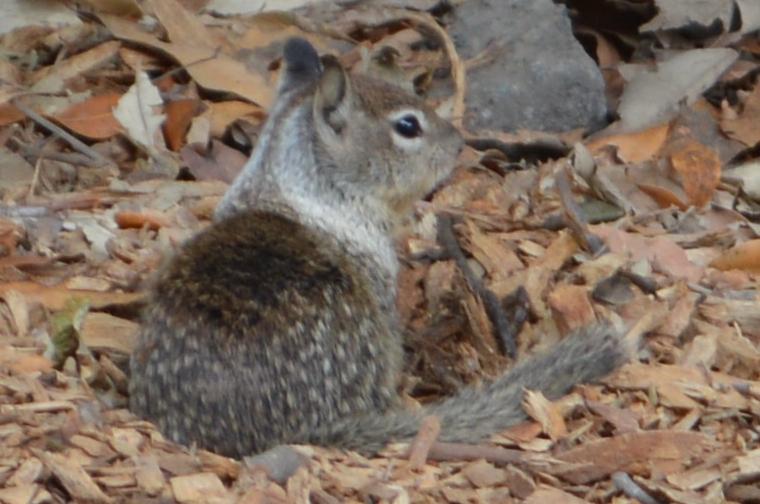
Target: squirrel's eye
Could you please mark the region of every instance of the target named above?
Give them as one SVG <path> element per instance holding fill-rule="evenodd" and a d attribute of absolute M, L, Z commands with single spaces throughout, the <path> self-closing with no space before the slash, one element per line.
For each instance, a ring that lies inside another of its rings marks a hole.
<path fill-rule="evenodd" d="M 414 138 L 420 136 L 422 133 L 422 129 L 418 120 L 413 114 L 406 114 L 395 122 L 394 127 L 395 131 L 404 137 L 409 138 Z"/>

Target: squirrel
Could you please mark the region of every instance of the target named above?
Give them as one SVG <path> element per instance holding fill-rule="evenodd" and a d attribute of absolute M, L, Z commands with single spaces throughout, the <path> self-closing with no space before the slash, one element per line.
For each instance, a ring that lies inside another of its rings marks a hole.
<path fill-rule="evenodd" d="M 321 444 L 373 454 L 391 441 L 411 441 L 425 415 L 436 415 L 441 420 L 441 441 L 474 442 L 527 419 L 521 405 L 524 389 L 540 390 L 550 399 L 564 395 L 576 384 L 604 377 L 627 360 L 629 352 L 619 332 L 602 323 L 567 337 L 550 350 L 522 361 L 501 377 L 479 388 L 466 388 L 454 396 L 414 411 L 403 408 L 397 390 L 403 359 L 402 339 L 395 304 L 398 264 L 393 238 L 415 202 L 432 192 L 452 172 L 464 142 L 458 130 L 417 97 L 381 80 L 348 73 L 334 56 L 320 56 L 306 40 L 295 38 L 286 41 L 277 97 L 252 156 L 219 203 L 212 223 L 189 241 L 158 272 L 151 287 L 137 346 L 130 360 L 130 409 L 152 422 L 171 440 L 239 458 L 282 444 Z"/>

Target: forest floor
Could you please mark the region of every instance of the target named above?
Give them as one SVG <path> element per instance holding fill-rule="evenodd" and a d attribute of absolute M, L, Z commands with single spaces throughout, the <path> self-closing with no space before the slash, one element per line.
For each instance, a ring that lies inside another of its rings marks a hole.
<path fill-rule="evenodd" d="M 604 319 L 632 329 L 631 338 L 643 333 L 641 348 L 627 365 L 599 383 L 583 385 L 556 402 L 526 391 L 525 407 L 530 420 L 477 445 L 437 443 L 431 418 L 412 446 L 392 445 L 375 458 L 310 446 L 285 451 L 285 462 L 237 460 L 174 444 L 127 410 L 128 357 L 136 341 L 146 282 L 166 255 L 209 223 L 214 207 L 247 158 L 274 94 L 280 49 L 285 38 L 298 34 L 351 67 L 371 67 L 373 50 L 393 46 L 396 60 L 382 69 L 392 81 L 415 81 L 423 92 L 446 70 L 452 92 L 434 103 L 456 120 L 465 114 L 466 70 L 478 62 L 462 60 L 440 21 L 425 11 L 438 2 L 394 2 L 395 7 L 337 7 L 328 26 L 304 14 L 217 17 L 198 13 L 207 1 L 99 1 L 78 16 L 62 2 L 39 3 L 36 21 L 21 3 L 10 2 L 4 15 L 18 25 L 0 37 L 0 500 L 7 504 L 57 502 L 523 502 L 708 503 L 760 501 L 760 238 L 760 36 L 752 2 L 731 1 L 733 18 L 708 30 L 689 31 L 672 20 L 689 9 L 689 2 L 571 2 L 575 30 L 602 71 L 616 121 L 598 132 L 464 131 L 469 141 L 452 178 L 424 203 L 398 246 L 403 261 L 398 304 L 407 339 L 407 363 L 401 391 L 411 408 L 503 372 L 512 364 L 501 349 L 514 340 L 520 357 L 550 346 L 570 331 Z M 652 9 L 648 27 L 605 24 L 605 9 Z M 455 239 L 439 243 L 436 214 L 449 214 Z M 494 312 L 515 322 L 508 330 L 493 325 Z"/>

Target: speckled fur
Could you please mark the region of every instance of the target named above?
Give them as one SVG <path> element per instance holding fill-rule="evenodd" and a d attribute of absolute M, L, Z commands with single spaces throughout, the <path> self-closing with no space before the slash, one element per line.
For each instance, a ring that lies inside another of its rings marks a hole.
<path fill-rule="evenodd" d="M 612 329 L 599 326 L 568 338 L 547 354 L 527 360 L 505 376 L 481 389 L 466 389 L 453 398 L 419 412 L 400 410 L 396 389 L 403 354 L 395 307 L 397 263 L 392 237 L 413 202 L 428 193 L 452 171 L 462 140 L 458 132 L 417 98 L 383 82 L 346 74 L 333 58 L 320 61 L 309 44 L 297 39 L 286 44 L 284 74 L 277 99 L 250 161 L 219 204 L 213 224 L 187 243 L 156 277 L 135 354 L 131 358 L 130 406 L 138 415 L 153 421 L 173 440 L 239 458 L 283 443 L 312 442 L 372 452 L 391 440 L 406 440 L 414 436 L 424 414 L 436 414 L 442 419 L 444 440 L 473 441 L 523 420 L 521 401 L 524 388 L 540 390 L 550 397 L 559 397 L 577 383 L 602 377 L 626 359 L 622 341 Z M 399 138 L 393 122 L 407 113 L 419 118 L 424 134 L 418 138 Z"/>

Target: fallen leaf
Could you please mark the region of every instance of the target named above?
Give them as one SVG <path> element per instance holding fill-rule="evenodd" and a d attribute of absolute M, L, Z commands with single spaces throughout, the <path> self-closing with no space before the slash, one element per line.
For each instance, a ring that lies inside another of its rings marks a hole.
<path fill-rule="evenodd" d="M 707 89 L 736 61 L 738 54 L 735 50 L 724 48 L 689 49 L 678 53 L 668 60 L 659 62 L 655 71 L 642 70 L 628 83 L 622 96 L 618 110 L 621 120 L 621 130 L 626 131 L 637 131 L 668 119 L 676 113 L 681 102 L 685 99 L 689 105 Z"/>
<path fill-rule="evenodd" d="M 274 82 L 269 82 L 266 77 L 249 70 L 246 65 L 219 51 L 215 46 L 210 47 L 167 43 L 148 33 L 135 23 L 113 16 L 104 14 L 99 17 L 115 37 L 154 47 L 170 54 L 183 65 L 198 85 L 206 89 L 217 91 L 225 91 L 250 100 L 267 109 L 274 99 Z"/>
<path fill-rule="evenodd" d="M 102 140 L 107 139 L 123 131 L 122 126 L 113 115 L 113 111 L 122 95 L 114 93 L 95 96 L 82 102 L 75 104 L 54 116 L 54 119 L 70 130 L 78 134 L 94 140 Z"/>
<path fill-rule="evenodd" d="M 154 152 L 159 148 L 165 147 L 160 128 L 166 116 L 156 111 L 164 104 L 157 88 L 152 84 L 148 75 L 143 71 L 137 71 L 135 82 L 123 96 L 119 99 L 117 107 L 113 110 L 113 115 L 125 129 L 129 137 L 138 144 L 150 152 Z"/>
<path fill-rule="evenodd" d="M 701 207 L 709 203 L 720 180 L 721 170 L 721 163 L 717 153 L 712 149 L 694 140 L 687 138 L 676 142 L 668 148 L 675 150 L 670 157 L 671 165 L 680 176 L 683 188 L 692 205 Z"/>
<path fill-rule="evenodd" d="M 619 159 L 625 163 L 639 163 L 651 160 L 657 155 L 663 146 L 668 136 L 670 126 L 668 122 L 653 127 L 642 130 L 629 133 L 615 134 L 596 138 L 586 145 L 592 153 L 597 153 L 606 146 L 611 145 L 617 147 L 617 155 Z"/>
<path fill-rule="evenodd" d="M 31 282 L 6 282 L 0 284 L 0 297 L 4 296 L 7 291 L 16 291 L 26 297 L 27 302 L 37 302 L 54 311 L 63 309 L 66 301 L 72 298 L 83 298 L 88 300 L 93 308 L 97 309 L 109 306 L 128 305 L 143 299 L 144 293 L 99 292 L 95 291 L 73 291 L 61 286 L 46 286 Z"/>
<path fill-rule="evenodd" d="M 760 272 L 760 239 L 755 239 L 736 245 L 711 262 L 709 266 L 722 270 L 739 269 L 754 272 Z"/>
<path fill-rule="evenodd" d="M 59 92 L 64 89 L 64 83 L 68 80 L 104 65 L 117 56 L 121 43 L 112 40 L 96 46 L 91 49 L 69 57 L 54 65 L 44 67 L 33 75 L 34 84 L 31 89 L 38 92 L 45 92 L 50 93 Z"/>
<path fill-rule="evenodd" d="M 662 208 L 668 208 L 672 206 L 686 212 L 688 205 L 677 195 L 669 189 L 662 187 L 641 183 L 637 185 L 641 191 L 650 197 Z"/>

